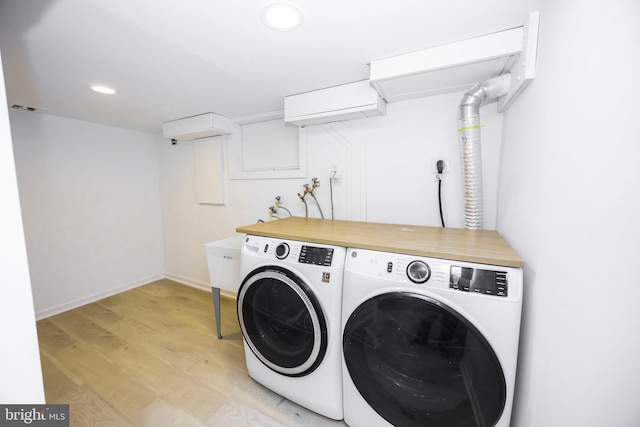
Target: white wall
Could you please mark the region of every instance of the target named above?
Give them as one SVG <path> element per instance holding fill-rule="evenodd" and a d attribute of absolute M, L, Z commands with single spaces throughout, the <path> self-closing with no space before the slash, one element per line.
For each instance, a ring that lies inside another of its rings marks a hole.
<path fill-rule="evenodd" d="M 44 317 L 150 281 L 164 276 L 163 247 L 157 164 L 157 138 L 149 134 L 47 115 L 13 111 L 10 115 L 16 164 L 36 315 Z"/>
<path fill-rule="evenodd" d="M 0 338 L 2 345 L 0 352 L 0 404 L 23 404 L 27 403 L 40 404 L 45 401 L 36 331 L 31 287 L 19 200 L 17 183 L 2 67 L 0 62 L 0 195 L 0 266 L 3 277 L 2 289 L 0 293 Z"/>
<path fill-rule="evenodd" d="M 640 280 L 635 274 L 640 256 L 640 193 L 637 186 L 640 181 L 640 139 L 637 135 L 638 95 L 640 91 L 640 26 L 640 3 L 636 0 L 618 0 L 605 3 L 597 2 L 546 0 L 540 8 L 540 33 L 537 78 L 506 113 L 499 197 L 498 229 L 525 260 L 525 293 L 517 391 L 513 425 L 518 427 L 591 426 L 635 427 L 640 425 L 640 364 L 638 360 L 640 353 Z"/>
<path fill-rule="evenodd" d="M 275 196 L 281 196 L 283 204 L 299 217 L 304 215 L 304 206 L 296 196 L 314 176 L 320 180 L 317 196 L 326 217 L 331 217 L 329 179 L 332 167 L 337 166 L 342 178 L 334 182 L 334 210 L 336 219 L 440 226 L 437 198 L 437 185 L 432 173 L 435 161 L 442 156 L 452 162 L 443 184 L 445 219 L 448 226 L 463 227 L 463 194 L 457 135 L 457 107 L 463 93 L 451 94 L 390 104 L 386 116 L 322 125 L 308 126 L 301 130 L 300 137 L 306 140 L 308 148 L 308 179 L 235 180 L 225 179 L 227 198 L 225 206 L 197 205 L 195 198 L 192 142 L 180 142 L 174 146 L 164 140 L 159 149 L 160 180 L 167 275 L 175 279 L 198 286 L 210 287 L 203 244 L 234 235 L 236 227 L 255 223 L 259 219 L 269 220 L 268 207 L 274 205 Z M 484 106 L 482 110 L 485 180 L 486 228 L 495 229 L 498 169 L 502 120 L 495 103 Z M 318 209 L 308 196 L 310 217 L 319 217 Z M 230 145 L 240 143 L 235 137 L 225 137 L 228 158 Z"/>

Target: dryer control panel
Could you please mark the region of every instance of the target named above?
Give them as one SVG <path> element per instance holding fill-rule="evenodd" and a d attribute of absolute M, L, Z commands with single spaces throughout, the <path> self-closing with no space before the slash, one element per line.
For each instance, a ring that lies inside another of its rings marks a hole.
<path fill-rule="evenodd" d="M 503 271 L 497 271 L 466 267 L 452 265 L 450 275 L 450 288 L 456 289 L 461 291 L 472 292 L 505 297 L 508 295 L 508 273 Z"/>

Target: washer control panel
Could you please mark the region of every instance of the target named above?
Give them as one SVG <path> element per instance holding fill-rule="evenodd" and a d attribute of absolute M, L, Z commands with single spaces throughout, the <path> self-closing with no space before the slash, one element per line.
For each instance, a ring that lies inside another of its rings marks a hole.
<path fill-rule="evenodd" d="M 311 264 L 325 266 L 331 266 L 334 250 L 333 248 L 320 247 L 316 247 L 312 246 L 302 245 L 299 257 L 298 262 L 307 264 Z"/>
<path fill-rule="evenodd" d="M 497 271 L 466 267 L 452 265 L 450 275 L 450 288 L 468 292 L 473 292 L 504 297 L 508 296 L 508 273 L 503 271 Z"/>
<path fill-rule="evenodd" d="M 320 243 L 306 242 L 273 238 L 263 236 L 247 235 L 241 247 L 241 269 L 258 259 L 263 263 L 277 263 L 277 265 L 296 265 L 300 268 L 322 268 L 324 272 L 330 270 L 335 273 L 339 269 L 342 277 L 345 261 L 346 247 L 325 245 Z"/>

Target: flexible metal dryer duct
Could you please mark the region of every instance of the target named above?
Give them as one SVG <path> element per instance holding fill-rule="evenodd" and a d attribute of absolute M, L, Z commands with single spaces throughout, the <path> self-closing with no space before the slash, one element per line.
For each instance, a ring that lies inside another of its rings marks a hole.
<path fill-rule="evenodd" d="M 463 97 L 458 108 L 458 123 L 459 143 L 463 167 L 465 203 L 465 229 L 483 229 L 483 203 L 481 141 L 481 130 L 479 110 L 482 103 L 503 95 L 508 91 L 510 84 L 510 74 L 508 73 L 483 82 L 475 84 Z"/>

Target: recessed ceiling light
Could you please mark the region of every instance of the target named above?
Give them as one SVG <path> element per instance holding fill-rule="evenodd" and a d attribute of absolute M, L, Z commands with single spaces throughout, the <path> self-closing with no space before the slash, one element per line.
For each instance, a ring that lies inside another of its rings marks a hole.
<path fill-rule="evenodd" d="M 281 1 L 267 3 L 263 9 L 261 15 L 263 22 L 269 27 L 278 31 L 292 31 L 300 27 L 303 21 L 303 16 L 301 11 L 295 4 Z"/>
<path fill-rule="evenodd" d="M 105 86 L 97 85 L 93 85 L 95 86 L 91 86 L 91 89 L 96 92 L 104 94 L 107 94 L 111 95 L 116 93 L 117 92 L 113 89 Z"/>

